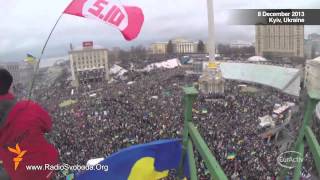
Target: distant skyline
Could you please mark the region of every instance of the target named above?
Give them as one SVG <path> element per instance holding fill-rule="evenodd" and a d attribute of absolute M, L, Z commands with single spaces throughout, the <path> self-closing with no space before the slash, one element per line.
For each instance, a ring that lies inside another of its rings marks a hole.
<path fill-rule="evenodd" d="M 166 41 L 173 38 L 180 37 L 195 40 L 200 40 L 207 41 L 207 15 L 206 0 L 121 0 L 122 4 L 128 5 L 139 6 L 144 11 L 145 21 L 140 34 L 138 38 L 131 42 L 125 41 L 119 31 L 112 27 L 96 21 L 64 14 L 51 39 L 45 52 L 45 58 L 60 56 L 66 56 L 68 52 L 70 43 L 76 46 L 80 46 L 83 41 L 92 41 L 107 48 L 111 48 L 117 46 L 125 49 L 131 46 L 140 45 L 147 46 L 153 42 L 160 41 Z M 1 4 L 0 15 L 1 19 L 0 30 L 0 61 L 16 61 L 23 60 L 27 52 L 28 53 L 38 56 L 49 32 L 58 17 L 72 0 L 47 1 L 35 0 L 12 0 L 8 1 L 4 0 L 0 0 Z M 281 8 L 320 9 L 320 3 L 316 0 L 284 0 L 280 1 L 276 0 L 243 0 L 239 1 L 229 0 L 214 0 L 215 16 L 215 35 L 216 43 L 229 43 L 233 41 L 241 41 L 254 42 L 254 26 L 229 26 L 226 22 L 228 19 L 228 10 L 233 9 L 256 9 Z M 320 26 L 306 26 L 305 31 L 305 37 L 311 33 L 320 33 Z"/>

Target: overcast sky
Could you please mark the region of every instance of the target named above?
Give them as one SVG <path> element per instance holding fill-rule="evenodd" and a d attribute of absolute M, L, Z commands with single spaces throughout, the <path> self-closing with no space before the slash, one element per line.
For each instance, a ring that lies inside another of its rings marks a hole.
<path fill-rule="evenodd" d="M 116 46 L 123 48 L 127 48 L 134 45 L 148 45 L 155 41 L 166 41 L 171 38 L 180 37 L 196 40 L 201 39 L 205 41 L 207 37 L 207 23 L 206 0 L 121 0 L 122 4 L 138 6 L 143 10 L 145 17 L 145 21 L 140 34 L 138 38 L 129 42 L 124 40 L 119 31 L 112 27 L 97 21 L 87 19 L 69 15 L 64 15 L 57 27 L 49 43 L 45 52 L 45 57 L 66 56 L 71 42 L 75 46 L 80 46 L 81 42 L 92 40 L 96 44 L 109 48 Z M 26 52 L 38 57 L 42 47 L 50 30 L 61 13 L 72 0 L 0 0 L 0 61 L 18 61 L 24 59 Z M 226 23 L 229 17 L 227 12 L 231 9 L 286 8 L 299 8 L 320 9 L 320 4 L 319 0 L 214 0 L 215 16 L 215 33 L 216 41 L 226 43 L 239 40 L 254 42 L 254 26 L 231 26 Z M 308 26 L 305 30 L 305 35 L 314 32 L 320 32 L 319 26 Z"/>

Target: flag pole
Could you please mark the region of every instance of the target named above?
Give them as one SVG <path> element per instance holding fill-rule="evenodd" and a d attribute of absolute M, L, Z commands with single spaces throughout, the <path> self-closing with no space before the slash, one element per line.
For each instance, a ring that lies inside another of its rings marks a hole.
<path fill-rule="evenodd" d="M 48 36 L 44 45 L 42 49 L 41 53 L 37 62 L 36 67 L 34 71 L 33 77 L 31 82 L 30 87 L 28 94 L 28 99 L 31 99 L 32 91 L 34 85 L 35 79 L 37 75 L 39 70 L 39 66 L 43 55 L 49 40 L 58 23 L 62 17 L 63 15 L 63 13 L 61 13 L 61 14 L 55 23 L 53 27 L 50 32 L 49 36 Z"/>

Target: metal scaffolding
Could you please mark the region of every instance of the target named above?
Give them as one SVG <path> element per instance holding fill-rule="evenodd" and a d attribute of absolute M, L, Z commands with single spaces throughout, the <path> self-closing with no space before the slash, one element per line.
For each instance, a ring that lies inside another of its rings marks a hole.
<path fill-rule="evenodd" d="M 183 142 L 183 151 L 180 164 L 178 171 L 178 175 L 179 179 L 183 179 L 183 164 L 187 161 L 185 158 L 185 154 L 188 153 L 188 161 L 190 169 L 190 180 L 197 180 L 197 172 L 194 155 L 194 150 L 198 151 L 201 157 L 204 161 L 207 168 L 210 173 L 211 177 L 216 180 L 226 180 L 228 179 L 226 175 L 216 159 L 212 154 L 206 143 L 192 121 L 192 106 L 199 92 L 193 87 L 184 87 L 184 119 Z M 313 156 L 317 170 L 320 176 L 320 147 L 318 142 L 314 134 L 311 129 L 311 121 L 313 117 L 315 108 L 319 100 L 314 98 L 308 97 L 308 104 L 305 113 L 302 127 L 300 129 L 298 137 L 294 145 L 292 150 L 297 152 L 301 155 L 305 154 L 304 153 L 304 148 L 307 144 Z M 303 162 L 299 162 L 295 167 L 294 172 L 294 180 L 299 180 L 301 175 L 302 165 Z M 282 180 L 288 173 L 289 169 L 283 169 L 277 179 Z"/>

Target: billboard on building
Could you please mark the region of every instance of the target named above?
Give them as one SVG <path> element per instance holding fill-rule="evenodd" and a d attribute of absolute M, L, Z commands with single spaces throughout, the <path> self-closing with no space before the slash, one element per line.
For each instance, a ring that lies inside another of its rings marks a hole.
<path fill-rule="evenodd" d="M 93 41 L 87 41 L 82 43 L 84 48 L 88 48 L 88 47 L 92 48 L 93 46 Z"/>

